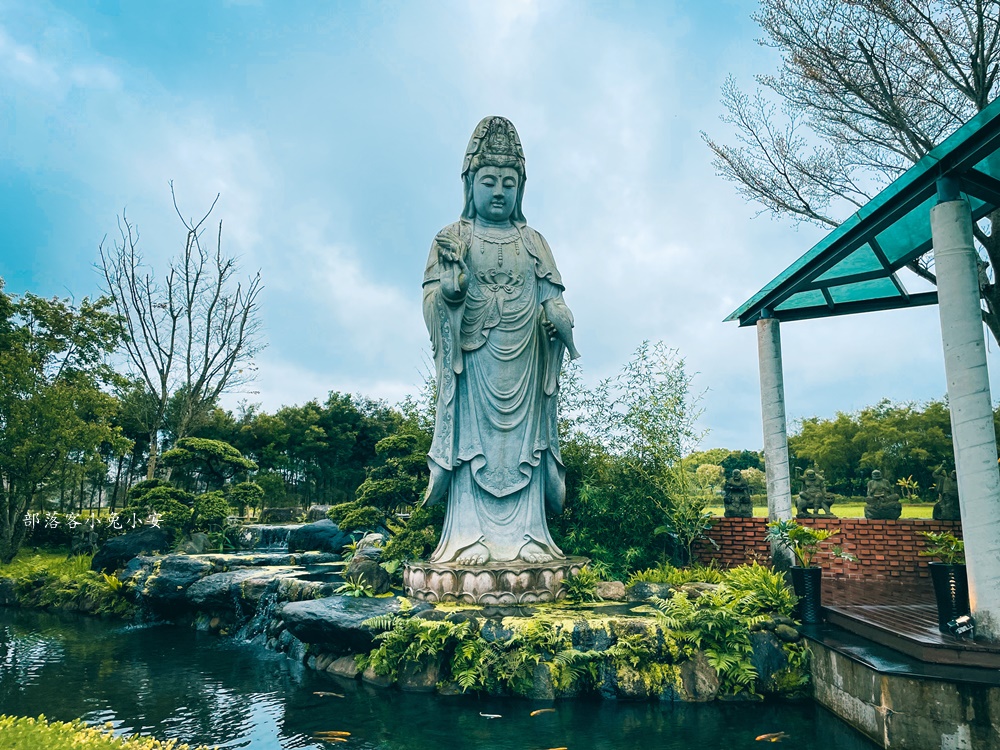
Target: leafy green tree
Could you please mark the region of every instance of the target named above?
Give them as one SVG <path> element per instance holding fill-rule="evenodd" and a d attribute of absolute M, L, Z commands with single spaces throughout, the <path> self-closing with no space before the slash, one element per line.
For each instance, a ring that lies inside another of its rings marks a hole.
<path fill-rule="evenodd" d="M 713 464 L 721 466 L 728 475 L 735 469 L 743 470 L 752 469 L 764 470 L 763 455 L 759 451 L 741 450 L 732 450 L 724 448 L 714 448 L 703 451 L 696 451 L 689 454 L 685 457 L 685 463 L 689 466 L 697 467 L 703 464 Z"/>
<path fill-rule="evenodd" d="M 378 463 L 369 469 L 368 475 L 357 491 L 357 502 L 364 505 L 372 505 L 388 512 L 398 509 L 410 509 L 421 501 L 428 482 L 427 454 L 431 443 L 431 435 L 419 429 L 408 429 L 382 439 L 374 446 Z"/>
<path fill-rule="evenodd" d="M 803 469 L 813 464 L 823 472 L 832 491 L 847 495 L 864 495 L 866 481 L 873 469 L 879 469 L 892 479 L 909 478 L 921 487 L 930 488 L 934 483 L 933 470 L 942 465 L 954 466 L 949 409 L 943 401 L 932 401 L 922 406 L 914 404 L 897 404 L 884 400 L 852 414 L 838 412 L 832 420 L 813 417 L 803 420 L 800 429 L 789 438 L 790 453 L 794 456 L 793 463 Z"/>
<path fill-rule="evenodd" d="M 159 526 L 170 533 L 175 538 L 179 538 L 190 523 L 195 502 L 195 496 L 191 493 L 173 486 L 161 479 L 155 478 L 138 482 L 129 489 L 124 514 L 128 516 L 133 514 L 144 521 L 155 514 L 159 519 Z"/>
<path fill-rule="evenodd" d="M 381 440 L 375 446 L 377 460 L 369 469 L 366 479 L 358 488 L 355 501 L 336 505 L 329 511 L 329 517 L 345 529 L 351 530 L 362 527 L 395 525 L 395 515 L 400 512 L 414 514 L 416 524 L 429 524 L 438 517 L 436 513 L 418 512 L 428 480 L 427 456 L 432 436 L 411 420 L 401 426 L 400 431 Z M 395 530 L 399 532 L 403 529 L 397 526 Z"/>
<path fill-rule="evenodd" d="M 735 469 L 742 470 L 754 469 L 763 471 L 764 467 L 762 452 L 745 450 L 735 451 L 730 451 L 728 456 L 722 459 L 720 463 L 725 472 L 730 473 Z"/>
<path fill-rule="evenodd" d="M 261 471 L 281 475 L 288 498 L 284 502 L 303 505 L 318 503 L 332 504 L 353 501 L 357 487 L 365 480 L 367 468 L 376 461 L 375 445 L 382 439 L 398 430 L 403 422 L 403 416 L 381 402 L 332 392 L 324 403 L 314 400 L 300 406 L 284 407 L 273 414 L 260 413 L 251 408 L 239 419 L 239 431 L 232 443 L 258 463 Z M 268 503 L 273 504 L 271 490 L 278 488 L 268 486 Z"/>
<path fill-rule="evenodd" d="M 766 476 L 764 470 L 751 467 L 741 470 L 744 477 L 747 481 L 752 494 L 762 494 L 766 493 Z"/>
<path fill-rule="evenodd" d="M 258 482 L 246 481 L 227 487 L 228 502 L 235 508 L 241 516 L 245 516 L 248 510 L 261 509 L 265 494 L 265 490 Z"/>
<path fill-rule="evenodd" d="M 725 471 L 721 465 L 713 464 L 700 464 L 695 470 L 695 483 L 699 489 L 706 493 L 711 493 L 721 489 L 725 481 L 726 475 Z"/>
<path fill-rule="evenodd" d="M 203 493 L 195 497 L 193 511 L 190 525 L 194 530 L 207 531 L 220 531 L 225 524 L 229 516 L 233 514 L 233 510 L 227 501 L 223 492 L 217 490 Z"/>
<path fill-rule="evenodd" d="M 563 515 L 550 518 L 550 526 L 558 544 L 571 553 L 587 555 L 616 576 L 635 568 L 651 565 L 663 557 L 666 544 L 676 559 L 684 559 L 683 543 L 668 535 L 658 537 L 653 533 L 687 504 L 687 495 L 676 480 L 675 470 L 700 437 L 696 427 L 698 397 L 691 394 L 692 379 L 678 354 L 659 343 L 643 342 L 619 375 L 602 381 L 590 391 L 568 379 L 570 413 L 561 419 L 561 450 L 567 470 L 567 502 Z"/>
<path fill-rule="evenodd" d="M 118 346 L 118 327 L 114 317 L 106 312 L 108 301 L 84 299 L 78 307 L 65 300 L 39 298 L 30 294 L 19 297 L 6 294 L 0 280 L 0 563 L 10 562 L 23 542 L 27 528 L 23 519 L 39 492 L 50 482 L 55 482 L 67 456 L 76 455 L 83 461 L 100 461 L 100 448 L 107 443 L 113 453 L 125 453 L 131 444 L 112 423 L 118 402 L 103 389 L 117 379 L 105 358 Z"/>
<path fill-rule="evenodd" d="M 191 437 L 178 440 L 176 446 L 162 455 L 162 461 L 165 466 L 178 469 L 181 474 L 180 482 L 192 485 L 199 485 L 208 490 L 220 489 L 235 476 L 257 470 L 258 465 L 243 456 L 236 448 L 222 441 Z"/>

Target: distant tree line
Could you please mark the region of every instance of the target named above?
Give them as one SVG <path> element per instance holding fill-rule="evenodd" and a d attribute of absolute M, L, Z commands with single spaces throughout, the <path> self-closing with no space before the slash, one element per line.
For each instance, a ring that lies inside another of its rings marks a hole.
<path fill-rule="evenodd" d="M 915 496 L 927 500 L 935 499 L 933 472 L 939 468 L 949 471 L 955 468 L 949 409 L 945 400 L 934 400 L 925 404 L 899 403 L 884 400 L 853 413 L 838 412 L 833 418 L 811 417 L 803 420 L 789 437 L 790 460 L 793 467 L 804 469 L 814 466 L 824 474 L 830 491 L 849 496 L 863 496 L 872 470 L 879 469 L 894 482 L 913 479 Z M 1000 426 L 1000 409 L 994 412 L 995 426 Z"/>

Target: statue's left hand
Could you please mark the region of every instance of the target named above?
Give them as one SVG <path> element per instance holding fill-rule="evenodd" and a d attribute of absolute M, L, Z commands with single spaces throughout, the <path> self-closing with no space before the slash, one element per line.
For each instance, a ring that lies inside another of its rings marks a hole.
<path fill-rule="evenodd" d="M 542 325 L 550 341 L 555 341 L 559 336 L 558 331 L 553 323 L 547 319 L 543 319 Z"/>

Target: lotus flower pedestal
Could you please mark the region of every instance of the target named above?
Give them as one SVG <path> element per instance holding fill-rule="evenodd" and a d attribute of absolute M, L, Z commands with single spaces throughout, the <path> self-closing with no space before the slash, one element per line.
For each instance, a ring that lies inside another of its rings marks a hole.
<path fill-rule="evenodd" d="M 405 592 L 408 597 L 433 602 L 455 602 L 488 606 L 518 605 L 552 601 L 564 598 L 565 592 L 562 583 L 569 576 L 578 574 L 590 560 L 582 557 L 569 557 L 544 563 L 509 562 L 472 566 L 464 566 L 448 563 L 412 562 L 405 566 L 403 576 Z"/>

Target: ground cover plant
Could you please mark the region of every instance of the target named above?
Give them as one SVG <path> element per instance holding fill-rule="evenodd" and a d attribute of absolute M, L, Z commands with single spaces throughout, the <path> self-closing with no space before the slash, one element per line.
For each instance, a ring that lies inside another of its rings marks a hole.
<path fill-rule="evenodd" d="M 161 741 L 150 737 L 125 737 L 115 736 L 112 725 L 108 723 L 102 727 L 88 727 L 80 721 L 67 722 L 49 721 L 43 715 L 36 718 L 26 717 L 14 717 L 0 714 L 0 750 L 51 750 L 55 748 L 72 748 L 76 750 L 210 750 L 205 746 L 191 747 L 176 740 Z"/>
<path fill-rule="evenodd" d="M 797 600 L 781 574 L 755 563 L 723 571 L 713 568 L 678 569 L 666 564 L 635 574 L 634 579 L 672 582 L 679 587 L 667 598 L 653 599 L 647 617 L 602 615 L 600 607 L 582 603 L 539 605 L 533 618 L 504 618 L 505 637 L 481 629 L 476 617 L 462 616 L 460 608 L 444 620 L 421 619 L 404 606 L 400 613 L 373 618 L 365 623 L 377 632 L 374 649 L 358 657 L 358 666 L 395 681 L 404 675 L 428 670 L 442 683 L 462 692 L 531 695 L 541 668 L 558 694 L 583 694 L 600 689 L 609 680 L 641 685 L 643 694 L 653 696 L 665 691 L 682 690 L 680 666 L 691 659 L 704 658 L 718 673 L 721 695 L 758 694 L 764 679 L 787 692 L 798 692 L 808 681 L 805 648 L 799 641 L 782 643 L 789 664 L 782 675 L 759 675 L 752 664 L 752 632 L 773 627 L 775 620 L 789 622 Z M 581 620 L 604 631 L 609 645 L 601 650 L 576 648 L 573 644 L 574 629 Z M 684 584 L 702 583 L 698 591 L 688 591 Z"/>
<path fill-rule="evenodd" d="M 135 613 L 135 608 L 126 597 L 126 591 L 121 581 L 114 576 L 90 570 L 92 556 L 84 555 L 68 557 L 65 551 L 29 553 L 23 549 L 11 563 L 0 565 L 0 588 L 9 586 L 19 606 L 60 609 L 114 617 L 131 618 Z"/>

